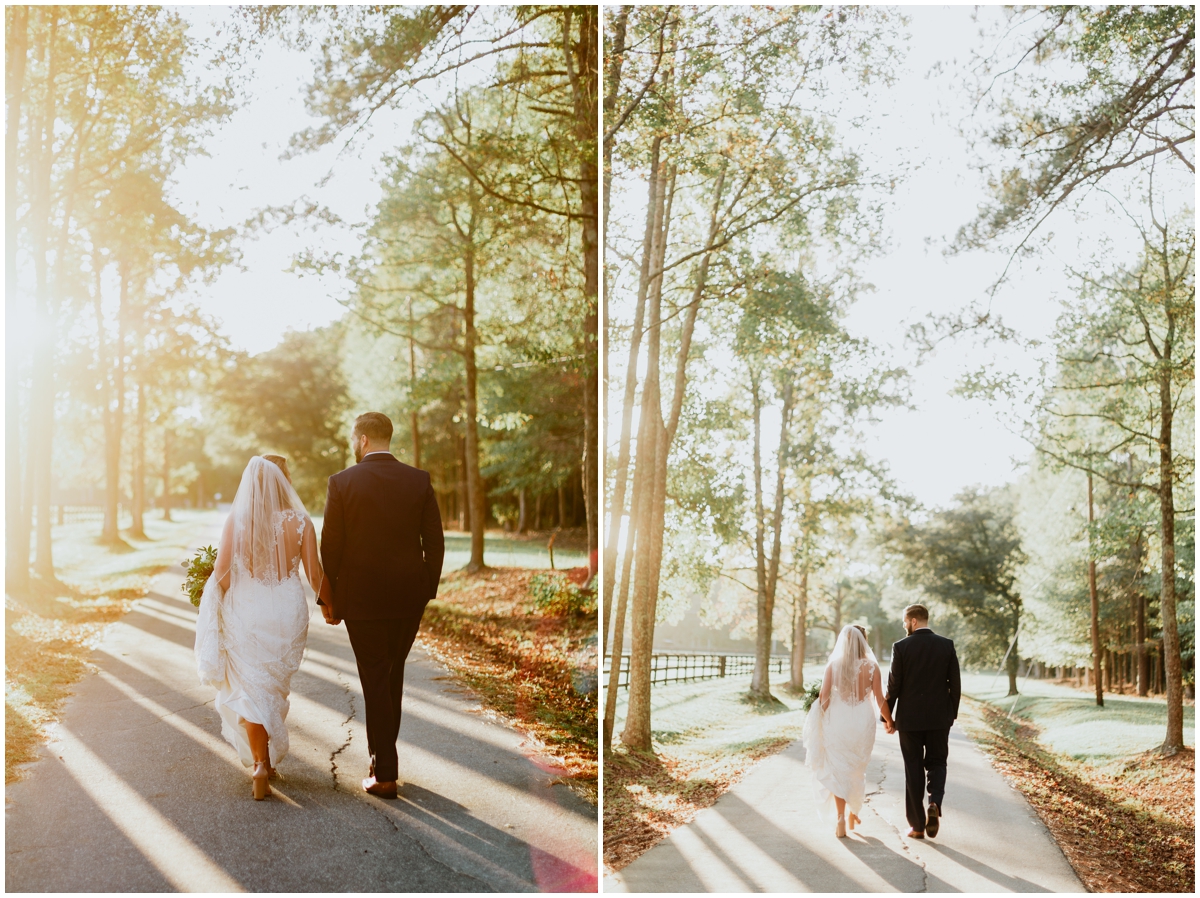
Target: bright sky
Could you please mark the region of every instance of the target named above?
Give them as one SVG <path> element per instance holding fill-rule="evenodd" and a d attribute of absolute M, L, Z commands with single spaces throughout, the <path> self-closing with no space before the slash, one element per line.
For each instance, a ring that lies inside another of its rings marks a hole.
<path fill-rule="evenodd" d="M 927 505 L 946 505 L 960 489 L 972 484 L 1000 485 L 1015 477 L 1014 463 L 1030 459 L 1030 446 L 1006 430 L 994 405 L 948 395 L 961 375 L 986 363 L 1032 375 L 1037 370 L 1037 357 L 1010 346 L 985 348 L 968 337 L 941 346 L 933 357 L 918 366 L 915 350 L 904 346 L 903 333 L 928 314 L 950 314 L 982 299 L 1008 262 L 1008 252 L 975 252 L 947 258 L 941 250 L 972 217 L 985 197 L 984 175 L 970 167 L 974 155 L 958 129 L 971 111 L 965 71 L 972 50 L 990 51 L 979 35 L 982 22 L 1001 17 L 997 8 L 982 8 L 979 22 L 972 21 L 972 7 L 908 7 L 910 43 L 894 86 L 869 99 L 878 116 L 878 144 L 870 149 L 881 167 L 898 158 L 921 166 L 894 193 L 884 222 L 891 242 L 888 252 L 864 267 L 865 278 L 877 287 L 853 308 L 848 324 L 852 331 L 891 347 L 912 374 L 914 411 L 890 410 L 869 431 L 872 454 L 888 460 L 898 482 Z M 1073 291 L 1063 264 L 1085 266 L 1105 236 L 1115 241 L 1118 256 L 1136 254 L 1141 244 L 1125 218 L 1104 210 L 1103 198 L 1095 193 L 1086 199 L 1089 215 L 1079 219 L 1063 210 L 1054 214 L 1042 232 L 1054 234 L 1049 251 L 1015 265 L 991 307 L 1026 338 L 1044 338 L 1052 332 L 1059 310 L 1058 299 Z M 1173 201 L 1193 203 L 1194 185 L 1190 178 Z"/>
<path fill-rule="evenodd" d="M 914 410 L 895 409 L 882 412 L 882 422 L 867 429 L 871 453 L 888 461 L 899 484 L 927 505 L 947 504 L 958 491 L 971 484 L 999 485 L 1014 477 L 1013 460 L 1027 460 L 1030 447 L 1003 427 L 993 406 L 948 395 L 959 376 L 995 354 L 969 338 L 942 345 L 920 365 L 914 348 L 905 345 L 904 333 L 928 314 L 951 314 L 982 298 L 1008 260 L 1006 254 L 977 252 L 947 258 L 941 250 L 972 217 L 985 196 L 981 175 L 970 167 L 971 151 L 958 128 L 967 111 L 962 65 L 981 44 L 970 7 L 907 7 L 911 40 L 893 87 L 878 90 L 870 100 L 879 113 L 875 165 L 885 167 L 900 159 L 918 167 L 891 196 L 884 222 L 891 245 L 886 253 L 864 266 L 865 279 L 876 286 L 851 309 L 849 330 L 891 348 L 911 373 Z M 1023 269 L 997 298 L 996 305 L 1007 323 L 1029 336 L 1045 336 L 1053 326 L 1057 311 L 1053 296 L 1067 284 L 1051 265 L 1035 277 Z M 1007 363 L 1032 374 L 1036 360 L 1009 349 Z M 943 63 L 940 75 L 929 74 L 937 62 Z"/>
<path fill-rule="evenodd" d="M 315 53 L 288 50 L 275 40 L 263 43 L 261 56 L 250 64 L 254 73 L 249 101 L 207 141 L 208 156 L 191 159 L 177 177 L 175 195 L 203 224 L 222 228 L 246 220 L 265 207 L 290 206 L 305 197 L 327 207 L 348 223 L 362 223 L 380 195 L 381 155 L 408 141 L 421 104 L 411 104 L 405 112 L 378 117 L 373 134 L 337 157 L 341 144 L 284 161 L 280 158 L 293 134 L 318 123 L 305 112 L 303 90 L 313 77 Z M 346 311 L 336 300 L 346 296 L 346 283 L 340 278 L 301 277 L 288 270 L 297 251 L 358 253 L 362 246 L 350 229 L 295 227 L 279 227 L 245 244 L 242 270 L 228 269 L 212 284 L 197 286 L 189 297 L 220 321 L 235 347 L 257 353 L 275 346 L 287 329 L 303 330 L 330 323 Z M 191 7 L 180 10 L 203 37 L 232 14 L 227 7 Z M 332 178 L 319 184 L 333 169 Z"/>

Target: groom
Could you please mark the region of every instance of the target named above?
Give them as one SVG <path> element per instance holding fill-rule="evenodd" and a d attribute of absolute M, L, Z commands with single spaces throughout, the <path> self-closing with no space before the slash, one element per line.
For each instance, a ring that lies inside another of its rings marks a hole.
<path fill-rule="evenodd" d="M 382 413 L 368 412 L 355 419 L 351 440 L 357 464 L 329 478 L 320 553 L 331 592 L 323 591 L 320 602 L 327 623 L 335 625 L 344 620 L 356 660 L 364 696 L 371 770 L 362 787 L 373 796 L 397 798 L 398 771 L 397 742 L 400 726 L 405 662 L 417 633 L 424 609 L 437 592 L 444 555 L 444 539 L 440 515 L 429 473 L 399 462 L 389 451 L 393 429 L 391 421 Z"/>
<path fill-rule="evenodd" d="M 960 671 L 953 641 L 934 633 L 928 626 L 929 612 L 925 606 L 913 603 L 904 610 L 903 623 L 908 636 L 893 645 L 886 700 L 893 714 L 894 726 L 888 727 L 889 732 L 898 731 L 905 770 L 906 816 L 911 828 L 908 836 L 917 840 L 938 835 L 945 786 L 949 730 L 957 716 L 960 699 Z M 929 794 L 928 812 L 923 804 L 926 787 Z"/>

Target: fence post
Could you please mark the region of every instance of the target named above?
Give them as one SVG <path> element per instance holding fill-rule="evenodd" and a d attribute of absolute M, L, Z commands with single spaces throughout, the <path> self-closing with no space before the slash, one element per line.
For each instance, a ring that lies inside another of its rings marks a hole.
<path fill-rule="evenodd" d="M 726 665 L 727 659 L 725 655 L 720 655 L 718 661 L 719 677 L 725 678 L 726 674 Z"/>

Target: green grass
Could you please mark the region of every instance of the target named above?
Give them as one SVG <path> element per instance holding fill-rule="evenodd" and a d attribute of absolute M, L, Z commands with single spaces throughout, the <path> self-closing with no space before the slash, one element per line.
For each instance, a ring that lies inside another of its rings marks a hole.
<path fill-rule="evenodd" d="M 781 704 L 769 706 L 747 700 L 750 674 L 740 674 L 735 677 L 717 678 L 684 683 L 654 686 L 651 694 L 652 736 L 657 750 L 661 749 L 673 757 L 696 759 L 719 756 L 723 753 L 739 753 L 759 744 L 765 739 L 799 738 L 804 722 L 801 697 L 785 690 L 786 675 L 775 675 L 779 681 L 772 685 L 772 693 Z M 614 742 L 618 742 L 627 709 L 628 689 L 621 689 L 618 694 Z M 806 682 L 821 678 L 823 668 L 820 664 L 805 667 Z"/>
<path fill-rule="evenodd" d="M 124 530 L 122 535 L 125 545 L 107 546 L 98 541 L 101 523 L 97 521 L 79 522 L 54 527 L 52 531 L 56 578 L 88 592 L 132 588 L 145 584 L 148 578 L 165 567 L 178 566 L 185 556 L 191 556 L 201 541 L 215 542 L 225 514 L 214 510 L 176 510 L 171 523 L 161 520 L 157 511 L 147 514 L 143 524 L 148 540 L 132 540 Z"/>
<path fill-rule="evenodd" d="M 499 535 L 487 534 L 485 538 L 485 561 L 489 566 L 531 569 L 550 569 L 549 553 L 544 542 L 536 542 L 514 539 Z M 465 568 L 470 558 L 470 535 L 447 534 L 445 538 L 446 552 L 443 569 L 449 571 Z M 586 553 L 557 547 L 554 553 L 555 568 L 561 570 L 587 565 Z"/>
<path fill-rule="evenodd" d="M 1105 694 L 1103 708 L 1097 707 L 1092 693 L 1051 682 L 1032 679 L 1018 681 L 1019 696 L 1007 697 L 1007 680 L 1003 676 L 997 680 L 991 674 L 963 674 L 963 693 L 1029 720 L 1040 729 L 1039 741 L 1051 751 L 1082 761 L 1102 761 L 1134 755 L 1157 748 L 1165 737 L 1166 707 L 1162 698 L 1141 698 Z M 1195 746 L 1194 707 L 1184 706 L 1184 742 L 1190 746 Z"/>

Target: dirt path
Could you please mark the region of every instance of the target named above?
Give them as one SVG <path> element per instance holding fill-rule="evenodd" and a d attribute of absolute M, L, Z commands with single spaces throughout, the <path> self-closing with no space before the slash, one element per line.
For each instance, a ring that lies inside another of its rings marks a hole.
<path fill-rule="evenodd" d="M 345 628 L 311 625 L 308 656 L 294 680 L 289 724 L 292 744 L 272 800 L 252 802 L 249 775 L 221 737 L 210 690 L 197 684 L 192 649 L 196 611 L 178 592 L 181 574 L 164 574 L 126 617 L 110 626 L 91 660 L 99 669 L 79 683 L 39 760 L 28 767 L 24 780 L 6 789 L 6 889 L 10 891 L 594 891 L 596 886 L 597 812 L 553 780 L 558 771 L 528 753 L 519 732 L 488 719 L 476 702 L 418 648 L 409 662 L 400 750 L 403 785 L 399 801 L 387 802 L 365 795 L 357 785 L 367 766 L 362 697 Z"/>

